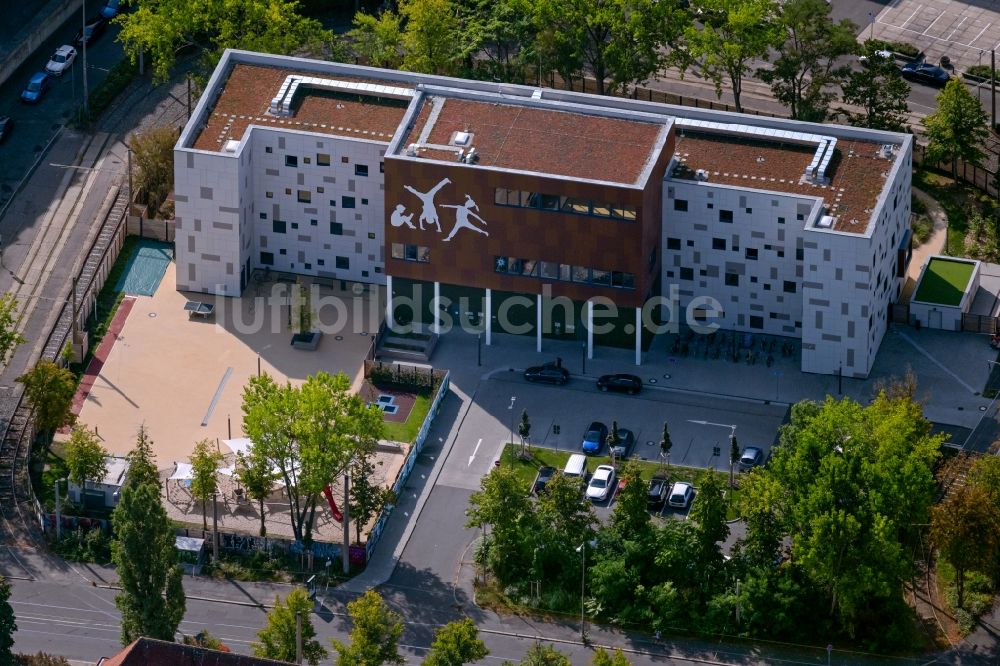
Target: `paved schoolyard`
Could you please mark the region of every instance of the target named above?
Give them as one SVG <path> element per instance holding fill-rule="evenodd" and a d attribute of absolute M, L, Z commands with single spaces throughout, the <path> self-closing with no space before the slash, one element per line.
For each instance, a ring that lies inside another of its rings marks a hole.
<path fill-rule="evenodd" d="M 959 2 L 952 0 L 893 0 L 877 15 L 874 28 L 874 36 L 878 39 L 911 43 L 923 51 L 928 62 L 937 63 L 942 55 L 948 55 L 958 71 L 980 63 L 989 66 L 991 50 L 1000 47 L 1000 7 L 994 2 Z M 867 39 L 871 33 L 867 24 L 860 38 Z"/>

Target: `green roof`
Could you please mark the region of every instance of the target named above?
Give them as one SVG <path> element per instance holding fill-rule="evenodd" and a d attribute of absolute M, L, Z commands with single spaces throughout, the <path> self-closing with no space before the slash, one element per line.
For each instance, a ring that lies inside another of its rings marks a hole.
<path fill-rule="evenodd" d="M 938 258 L 932 258 L 924 272 L 914 300 L 921 302 L 932 303 L 948 306 L 956 306 L 960 304 L 973 272 L 975 266 L 972 262 Z"/>

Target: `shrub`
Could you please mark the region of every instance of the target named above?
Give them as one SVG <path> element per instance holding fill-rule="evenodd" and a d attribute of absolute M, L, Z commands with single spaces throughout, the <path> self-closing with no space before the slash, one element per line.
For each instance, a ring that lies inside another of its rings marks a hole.
<path fill-rule="evenodd" d="M 124 58 L 113 66 L 105 79 L 95 87 L 88 97 L 89 105 L 89 117 L 85 118 L 84 122 L 93 122 L 103 114 L 119 94 L 124 91 L 137 73 L 137 66 L 128 59 Z"/>
<path fill-rule="evenodd" d="M 866 40 L 865 45 L 872 47 L 878 50 L 887 50 L 905 57 L 912 59 L 918 58 L 922 52 L 915 46 L 906 42 L 879 40 Z"/>
<path fill-rule="evenodd" d="M 991 68 L 987 65 L 974 65 L 965 70 L 965 74 L 971 76 L 989 80 L 991 77 Z M 1000 70 L 995 75 L 996 79 L 1000 79 Z"/>

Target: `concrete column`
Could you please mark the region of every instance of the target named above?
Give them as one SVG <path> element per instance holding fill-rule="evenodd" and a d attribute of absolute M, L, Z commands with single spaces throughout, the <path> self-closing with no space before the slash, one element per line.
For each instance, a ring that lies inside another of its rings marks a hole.
<path fill-rule="evenodd" d="M 485 289 L 485 310 L 484 314 L 485 318 L 485 343 L 488 347 L 491 345 L 492 325 L 492 289 Z"/>
<path fill-rule="evenodd" d="M 542 350 L 542 295 L 538 293 L 536 301 L 537 305 L 536 320 L 536 351 L 540 353 Z"/>
<path fill-rule="evenodd" d="M 434 334 L 440 334 L 440 318 L 439 314 L 440 310 L 439 306 L 440 296 L 440 283 L 436 281 L 434 283 L 434 293 L 431 308 L 432 306 L 432 330 Z"/>
<path fill-rule="evenodd" d="M 641 308 L 637 307 L 635 312 L 636 316 L 635 325 L 636 332 L 635 351 L 635 365 L 641 365 L 642 326 Z"/>
<path fill-rule="evenodd" d="M 393 323 L 393 299 L 392 276 L 386 274 L 386 292 L 387 296 L 386 311 L 385 315 L 387 328 L 391 331 Z"/>
<path fill-rule="evenodd" d="M 593 302 L 589 299 L 587 303 L 586 328 L 587 332 L 587 359 L 593 359 Z"/>

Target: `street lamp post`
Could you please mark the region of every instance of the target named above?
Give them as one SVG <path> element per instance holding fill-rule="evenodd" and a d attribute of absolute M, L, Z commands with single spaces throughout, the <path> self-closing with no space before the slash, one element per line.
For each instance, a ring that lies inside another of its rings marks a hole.
<path fill-rule="evenodd" d="M 585 608 L 585 584 L 586 562 L 586 540 L 576 550 L 581 553 L 581 591 L 580 614 L 580 631 L 581 641 L 586 641 Z"/>
<path fill-rule="evenodd" d="M 875 17 L 874 12 L 870 11 L 869 10 L 868 14 L 870 21 L 870 39 L 873 40 L 874 38 L 874 33 Z"/>
<path fill-rule="evenodd" d="M 695 420 L 687 419 L 688 422 L 704 426 L 711 426 L 727 428 L 731 429 L 730 438 L 731 443 L 735 441 L 735 434 L 737 425 L 733 424 L 726 424 L 710 422 L 703 420 Z"/>
<path fill-rule="evenodd" d="M 508 407 L 510 414 L 510 438 L 511 456 L 513 451 L 514 415 L 514 407 L 516 400 L 516 396 L 511 396 L 510 403 Z"/>

